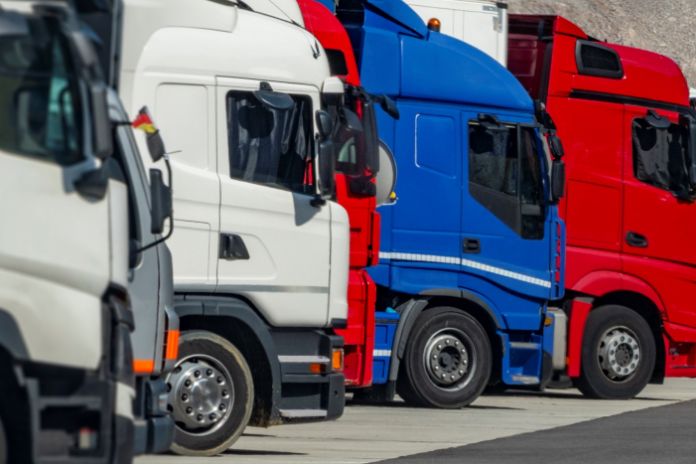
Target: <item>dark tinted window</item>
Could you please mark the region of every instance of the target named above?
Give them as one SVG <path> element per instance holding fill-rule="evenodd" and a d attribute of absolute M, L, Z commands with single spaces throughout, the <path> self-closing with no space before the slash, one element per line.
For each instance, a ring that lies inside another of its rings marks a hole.
<path fill-rule="evenodd" d="M 326 52 L 329 63 L 331 75 L 336 76 L 340 76 L 347 75 L 348 71 L 344 53 L 340 50 L 334 49 L 326 49 L 325 52 Z"/>
<path fill-rule="evenodd" d="M 620 78 L 624 75 L 620 59 L 616 51 L 606 46 L 599 43 L 583 41 L 577 41 L 576 59 L 579 72 L 582 74 L 592 75 L 601 77 Z"/>
<path fill-rule="evenodd" d="M 57 20 L 51 19 L 16 17 L 17 21 L 25 21 L 27 35 L 0 36 L 0 148 L 12 152 L 19 153 L 67 165 L 75 163 L 83 159 L 81 151 L 81 124 L 78 89 L 67 42 L 61 31 Z"/>
<path fill-rule="evenodd" d="M 469 190 L 473 197 L 502 221 L 525 238 L 543 238 L 544 216 L 542 206 L 543 191 L 542 168 L 538 138 L 534 129 L 528 127 L 497 125 L 482 125 L 473 123 L 469 127 Z"/>
<path fill-rule="evenodd" d="M 264 105 L 250 92 L 230 92 L 227 97 L 227 120 L 231 177 L 236 179 L 283 188 L 306 193 L 312 192 L 311 163 L 312 159 L 313 141 L 311 100 L 307 97 L 292 96 L 295 104 L 290 110 L 277 110 Z"/>
<path fill-rule="evenodd" d="M 656 128 L 645 119 L 635 119 L 633 123 L 633 146 L 634 174 L 637 179 L 649 184 L 675 193 L 680 196 L 688 196 L 689 185 L 688 178 L 687 161 L 688 132 L 686 127 L 676 124 L 671 124 L 666 128 Z"/>

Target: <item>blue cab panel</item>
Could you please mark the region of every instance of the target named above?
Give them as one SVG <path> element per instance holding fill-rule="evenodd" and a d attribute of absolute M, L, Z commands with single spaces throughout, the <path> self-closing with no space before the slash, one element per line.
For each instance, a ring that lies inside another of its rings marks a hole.
<path fill-rule="evenodd" d="M 399 0 L 342 0 L 338 14 L 350 36 L 358 62 L 363 86 L 371 93 L 388 95 L 395 101 L 401 115 L 397 121 L 378 110 L 379 137 L 391 148 L 397 162 L 396 204 L 380 207 L 381 223 L 380 264 L 368 270 L 380 289 L 400 295 L 464 292 L 484 307 L 495 323 L 503 348 L 500 378 L 508 384 L 530 384 L 541 377 L 544 339 L 544 316 L 548 302 L 563 296 L 564 226 L 555 206 L 549 203 L 549 168 L 531 98 L 516 78 L 493 58 L 463 42 L 430 30 L 408 6 Z"/>
<path fill-rule="evenodd" d="M 392 311 L 379 311 L 375 313 L 375 333 L 373 359 L 373 385 L 379 385 L 387 383 L 389 374 L 390 362 L 395 335 L 399 320 L 399 314 Z"/>

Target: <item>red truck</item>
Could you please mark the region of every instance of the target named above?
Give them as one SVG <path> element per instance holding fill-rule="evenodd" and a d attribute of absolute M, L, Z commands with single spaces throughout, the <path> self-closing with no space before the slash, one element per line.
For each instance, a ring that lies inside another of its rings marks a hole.
<path fill-rule="evenodd" d="M 696 185 L 696 113 L 690 105 L 688 84 L 678 65 L 669 58 L 648 51 L 597 41 L 566 19 L 556 16 L 511 15 L 509 21 L 509 68 L 538 102 L 542 117 L 544 105 L 564 143 L 567 169 L 567 192 L 559 207 L 567 228 L 566 298 L 561 302 L 569 315 L 566 374 L 585 395 L 603 398 L 631 398 L 640 392 L 649 382 L 661 382 L 664 377 L 696 377 Z"/>
<path fill-rule="evenodd" d="M 337 331 L 344 339 L 344 371 L 347 387 L 365 387 L 372 384 L 372 373 L 375 319 L 376 286 L 364 268 L 377 264 L 379 249 L 379 216 L 376 211 L 375 182 L 376 166 L 369 166 L 365 158 L 359 155 L 355 163 L 337 162 L 336 193 L 337 200 L 347 211 L 350 223 L 350 264 L 348 294 L 349 313 L 346 327 Z M 314 0 L 298 0 L 307 30 L 315 35 L 324 48 L 329 58 L 332 74 L 343 78 L 347 86 L 346 97 L 355 99 L 355 104 L 364 125 L 374 124 L 374 118 L 365 118 L 363 112 L 366 95 L 360 95 L 360 81 L 357 65 L 349 38 L 343 26 L 325 6 Z M 367 132 L 376 136 L 376 127 L 364 127 Z"/>

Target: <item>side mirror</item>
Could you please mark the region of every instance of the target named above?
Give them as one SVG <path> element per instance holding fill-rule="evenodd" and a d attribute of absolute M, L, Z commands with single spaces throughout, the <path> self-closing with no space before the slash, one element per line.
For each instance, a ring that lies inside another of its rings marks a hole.
<path fill-rule="evenodd" d="M 342 109 L 342 117 L 346 127 L 353 132 L 364 132 L 364 127 L 360 119 L 356 113 L 349 109 L 344 106 Z"/>
<path fill-rule="evenodd" d="M 380 105 L 383 110 L 392 118 L 398 120 L 400 116 L 400 114 L 397 106 L 393 99 L 383 94 L 380 98 Z"/>
<path fill-rule="evenodd" d="M 165 220 L 172 217 L 172 189 L 163 182 L 162 172 L 158 169 L 151 168 L 150 173 L 151 212 L 151 231 L 154 235 L 163 233 Z"/>
<path fill-rule="evenodd" d="M 376 176 L 376 202 L 378 206 L 385 205 L 390 205 L 396 203 L 397 198 L 395 192 L 395 188 L 397 177 L 397 166 L 393 154 L 387 145 L 383 141 L 379 141 L 379 157 L 380 169 Z"/>
<path fill-rule="evenodd" d="M 566 182 L 565 163 L 559 159 L 555 159 L 552 161 L 551 170 L 550 188 L 551 200 L 550 198 L 552 204 L 557 204 L 563 196 L 565 191 L 565 180 Z"/>
<path fill-rule="evenodd" d="M 253 94 L 258 101 L 266 108 L 283 111 L 292 109 L 295 103 L 291 96 L 286 93 L 277 92 L 273 91 L 269 83 L 265 82 L 261 82 L 259 90 L 253 92 Z"/>
<path fill-rule="evenodd" d="M 319 183 L 319 196 L 312 201 L 312 206 L 320 206 L 326 203 L 324 202 L 333 197 L 335 186 L 335 150 L 334 143 L 329 139 L 319 141 L 317 157 L 315 161 L 315 166 L 317 174 L 317 179 Z"/>
<path fill-rule="evenodd" d="M 334 128 L 334 124 L 333 120 L 331 116 L 327 111 L 323 110 L 318 110 L 316 113 L 316 121 L 317 127 L 320 137 L 324 140 L 330 138 L 332 134 Z"/>
<path fill-rule="evenodd" d="M 563 145 L 561 140 L 554 131 L 550 133 L 548 138 L 549 148 L 554 159 L 560 160 L 564 155 L 564 150 Z"/>
<path fill-rule="evenodd" d="M 91 105 L 93 130 L 92 131 L 94 156 L 102 160 L 107 158 L 112 154 L 113 150 L 112 124 L 109 115 L 107 99 L 107 88 L 105 84 L 101 83 L 92 83 L 90 86 L 90 101 Z"/>

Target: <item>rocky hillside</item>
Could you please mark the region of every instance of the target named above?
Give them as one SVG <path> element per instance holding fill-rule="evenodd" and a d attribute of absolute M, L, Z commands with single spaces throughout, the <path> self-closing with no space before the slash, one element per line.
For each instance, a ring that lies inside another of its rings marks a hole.
<path fill-rule="evenodd" d="M 507 0 L 511 13 L 529 13 L 560 14 L 575 22 L 589 34 L 595 38 L 651 50 L 671 57 L 679 63 L 687 76 L 691 87 L 696 87 L 696 0 Z"/>

